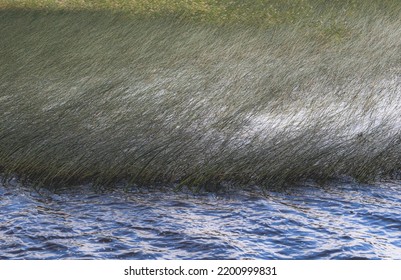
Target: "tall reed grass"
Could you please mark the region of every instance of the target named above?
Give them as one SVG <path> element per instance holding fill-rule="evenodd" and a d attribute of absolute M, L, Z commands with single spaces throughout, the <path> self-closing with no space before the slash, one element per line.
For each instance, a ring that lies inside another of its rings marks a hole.
<path fill-rule="evenodd" d="M 359 1 L 348 1 L 342 10 L 322 5 L 327 1 L 321 1 L 307 18 L 251 25 L 242 21 L 219 24 L 213 21 L 192 21 L 170 16 L 148 17 L 109 12 L 3 9 L 0 14 L 0 170 L 5 178 L 16 175 L 39 184 L 55 186 L 89 182 L 108 186 L 118 182 L 130 184 L 176 183 L 190 186 L 217 185 L 223 182 L 242 184 L 281 185 L 311 179 L 322 181 L 345 175 L 361 180 L 375 180 L 399 171 L 401 164 L 401 17 L 394 16 L 400 11 L 401 4 L 383 8 L 379 5 L 359 9 L 351 8 Z"/>

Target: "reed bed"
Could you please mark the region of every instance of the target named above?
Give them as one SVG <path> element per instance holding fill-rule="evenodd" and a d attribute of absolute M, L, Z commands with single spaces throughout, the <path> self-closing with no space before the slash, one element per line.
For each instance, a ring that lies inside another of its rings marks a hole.
<path fill-rule="evenodd" d="M 266 186 L 286 185 L 310 179 L 322 182 L 341 176 L 350 176 L 362 181 L 377 180 L 399 172 L 401 164 L 401 19 L 401 5 L 394 1 L 374 1 L 369 5 L 362 5 L 363 1 L 311 1 L 300 1 L 279 11 L 275 17 L 263 18 L 260 14 L 248 19 L 233 15 L 239 12 L 233 8 L 227 19 L 211 11 L 194 15 L 179 9 L 146 14 L 146 9 L 140 13 L 130 6 L 123 9 L 116 4 L 135 1 L 96 1 L 106 4 L 95 11 L 80 9 L 70 3 L 95 3 L 95 1 L 59 1 L 71 6 L 29 6 L 30 1 L 0 1 L 0 170 L 4 178 L 16 176 L 42 186 L 60 186 L 87 183 L 106 186 L 118 183 L 143 185 L 160 183 L 194 186 L 218 186 L 224 182 L 245 185 L 256 184 Z M 301 4 L 307 7 L 297 15 L 294 8 Z M 115 2 L 118 9 L 106 9 L 109 2 Z M 280 1 L 257 1 L 273 4 L 265 13 Z"/>

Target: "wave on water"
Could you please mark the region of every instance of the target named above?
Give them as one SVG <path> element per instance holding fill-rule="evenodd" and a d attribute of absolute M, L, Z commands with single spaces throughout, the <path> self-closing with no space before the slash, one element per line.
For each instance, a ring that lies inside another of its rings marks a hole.
<path fill-rule="evenodd" d="M 391 259 L 401 259 L 401 241 L 399 237 L 401 230 L 401 181 L 391 181 L 370 185 L 344 181 L 332 182 L 324 187 L 306 183 L 300 187 L 278 191 L 264 190 L 253 187 L 220 192 L 199 193 L 175 192 L 170 188 L 135 188 L 125 189 L 117 188 L 101 193 L 88 186 L 83 186 L 51 192 L 43 190 L 40 194 L 12 179 L 7 186 L 0 185 L 0 259 L 129 259 L 133 260 L 156 259 Z"/>

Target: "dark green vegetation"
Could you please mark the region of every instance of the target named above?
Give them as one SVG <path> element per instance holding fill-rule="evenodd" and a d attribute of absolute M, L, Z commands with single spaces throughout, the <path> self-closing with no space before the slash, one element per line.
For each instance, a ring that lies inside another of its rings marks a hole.
<path fill-rule="evenodd" d="M 224 181 L 246 184 L 281 185 L 307 179 L 325 180 L 346 174 L 361 180 L 372 180 L 400 171 L 401 133 L 401 28 L 400 5 L 395 1 L 372 1 L 369 6 L 358 1 L 312 1 L 302 1 L 310 10 L 301 17 L 280 14 L 277 21 L 240 20 L 194 20 L 179 13 L 164 13 L 159 17 L 122 13 L 80 11 L 8 9 L 0 11 L 0 167 L 4 177 L 16 174 L 39 184 L 56 186 L 87 182 L 106 185 L 122 182 L 139 184 L 176 183 L 191 185 L 217 184 Z"/>

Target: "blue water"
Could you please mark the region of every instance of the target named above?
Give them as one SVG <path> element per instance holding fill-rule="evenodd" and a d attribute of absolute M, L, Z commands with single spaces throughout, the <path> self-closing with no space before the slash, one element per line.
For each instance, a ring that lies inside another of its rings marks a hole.
<path fill-rule="evenodd" d="M 125 191 L 121 188 L 100 192 L 86 186 L 78 187 L 72 190 L 62 190 L 57 193 L 42 190 L 38 193 L 30 186 L 21 186 L 15 179 L 0 186 L 0 259 L 401 259 L 401 181 L 390 181 L 369 185 L 357 184 L 350 181 L 337 181 L 323 187 L 312 184 L 306 184 L 284 190 L 262 191 L 256 187 L 243 190 L 228 190 L 224 192 L 194 194 L 183 191 L 178 193 L 168 188 L 133 188 Z"/>

